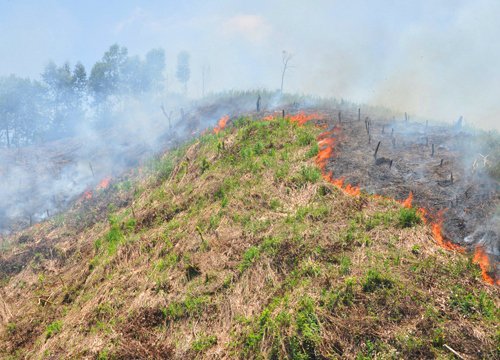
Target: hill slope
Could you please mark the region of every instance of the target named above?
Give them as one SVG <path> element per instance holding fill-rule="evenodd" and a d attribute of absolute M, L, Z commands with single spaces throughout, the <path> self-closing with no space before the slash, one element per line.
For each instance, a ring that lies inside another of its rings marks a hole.
<path fill-rule="evenodd" d="M 499 355 L 498 310 L 498 288 L 485 285 L 481 280 L 481 270 L 464 255 L 437 248 L 430 228 L 422 223 L 415 210 L 403 208 L 398 202 L 365 195 L 351 196 L 324 180 L 315 162 L 319 150 L 316 138 L 322 131 L 312 125 L 299 126 L 287 120 L 258 121 L 242 118 L 224 130 L 216 128 L 217 134 L 209 134 L 155 161 L 155 174 L 114 185 L 115 198 L 130 198 L 129 206 L 81 208 L 28 230 L 2 256 L 4 278 L 0 295 L 0 315 L 4 323 L 0 336 L 0 354 L 6 358 L 210 358 L 406 358 L 454 357 L 450 348 L 470 358 L 494 358 Z M 85 220 L 93 213 L 94 224 Z M 98 221 L 105 213 L 108 221 Z"/>

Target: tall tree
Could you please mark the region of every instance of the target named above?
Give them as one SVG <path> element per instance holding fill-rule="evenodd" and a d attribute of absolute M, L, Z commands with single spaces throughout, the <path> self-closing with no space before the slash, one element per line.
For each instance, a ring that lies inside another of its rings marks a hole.
<path fill-rule="evenodd" d="M 121 83 L 124 66 L 128 58 L 128 52 L 127 48 L 114 44 L 109 49 L 103 56 L 103 58 L 93 66 L 88 82 L 89 87 L 97 103 L 100 103 L 104 101 L 110 96 L 119 92 Z"/>
<path fill-rule="evenodd" d="M 190 57 L 189 53 L 185 51 L 183 51 L 178 54 L 177 61 L 177 65 L 176 76 L 179 82 L 181 82 L 184 86 L 184 92 L 186 95 L 187 91 L 187 84 L 190 78 L 190 64 L 189 66 Z"/>
<path fill-rule="evenodd" d="M 0 78 L 0 131 L 3 135 L 2 140 L 8 148 L 13 145 L 19 146 L 33 142 L 40 133 L 42 129 L 42 123 L 41 118 L 42 114 L 43 98 L 42 99 L 43 90 L 42 86 L 37 82 L 21 78 L 11 75 L 12 76 Z"/>
<path fill-rule="evenodd" d="M 156 92 L 163 90 L 164 81 L 165 81 L 163 74 L 165 67 L 165 53 L 163 49 L 159 48 L 150 50 L 146 55 L 145 62 L 145 75 L 147 82 L 149 86 L 149 90 Z"/>

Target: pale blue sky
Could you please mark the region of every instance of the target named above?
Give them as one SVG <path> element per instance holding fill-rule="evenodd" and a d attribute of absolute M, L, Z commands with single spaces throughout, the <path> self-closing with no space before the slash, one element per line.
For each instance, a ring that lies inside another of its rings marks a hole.
<path fill-rule="evenodd" d="M 81 61 L 89 68 L 111 44 L 116 42 L 127 47 L 130 53 L 142 55 L 152 47 L 163 47 L 167 53 L 167 74 L 172 88 L 178 86 L 173 76 L 176 54 L 181 50 L 190 51 L 192 58 L 191 96 L 200 94 L 201 67 L 208 64 L 211 69 L 209 88 L 213 90 L 264 87 L 274 89 L 279 86 L 281 51 L 285 49 L 294 54 L 291 70 L 286 79 L 285 90 L 341 97 L 358 101 L 377 103 L 427 116 L 451 120 L 463 114 L 465 118 L 482 126 L 499 128 L 500 102 L 500 78 L 497 66 L 500 62 L 500 23 L 496 20 L 500 13 L 500 2 L 493 0 L 461 1 L 376 1 L 276 0 L 230 1 L 226 0 L 200 1 L 68 1 L 0 0 L 0 76 L 12 73 L 36 78 L 50 59 L 60 63 Z"/>

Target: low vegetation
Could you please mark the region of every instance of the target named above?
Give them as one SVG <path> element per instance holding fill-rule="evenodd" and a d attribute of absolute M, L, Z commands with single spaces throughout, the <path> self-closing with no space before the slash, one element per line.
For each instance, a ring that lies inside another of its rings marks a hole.
<path fill-rule="evenodd" d="M 5 358 L 87 358 L 110 359 L 150 358 L 332 359 L 337 358 L 365 359 L 374 358 L 454 358 L 451 349 L 469 358 L 497 358 L 500 354 L 498 289 L 482 283 L 480 269 L 464 255 L 445 251 L 435 245 L 429 227 L 423 223 L 415 210 L 403 208 L 397 202 L 367 195 L 349 196 L 324 180 L 314 161 L 319 150 L 316 140 L 320 130 L 311 124 L 300 127 L 284 118 L 260 122 L 243 116 L 218 134 L 207 134 L 174 152 L 153 160 L 144 171 L 150 174 L 116 190 L 133 192 L 133 199 L 127 206 L 108 209 L 108 218 L 76 233 L 67 221 L 56 226 L 50 221 L 28 231 L 35 239 L 60 239 L 37 262 L 3 279 L 0 312 L 6 325 L 0 334 L 0 354 Z M 17 251 L 14 247 L 2 255 L 7 259 Z"/>

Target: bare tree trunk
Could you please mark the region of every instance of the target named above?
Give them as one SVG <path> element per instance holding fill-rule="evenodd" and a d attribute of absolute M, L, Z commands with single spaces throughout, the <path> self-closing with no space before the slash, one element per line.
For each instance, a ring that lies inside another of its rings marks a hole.
<path fill-rule="evenodd" d="M 283 94 L 283 90 L 284 80 L 285 74 L 288 67 L 288 64 L 291 58 L 292 58 L 292 54 L 289 54 L 285 51 L 283 51 L 282 54 L 283 67 L 282 71 L 281 82 L 280 90 L 280 94 Z"/>

